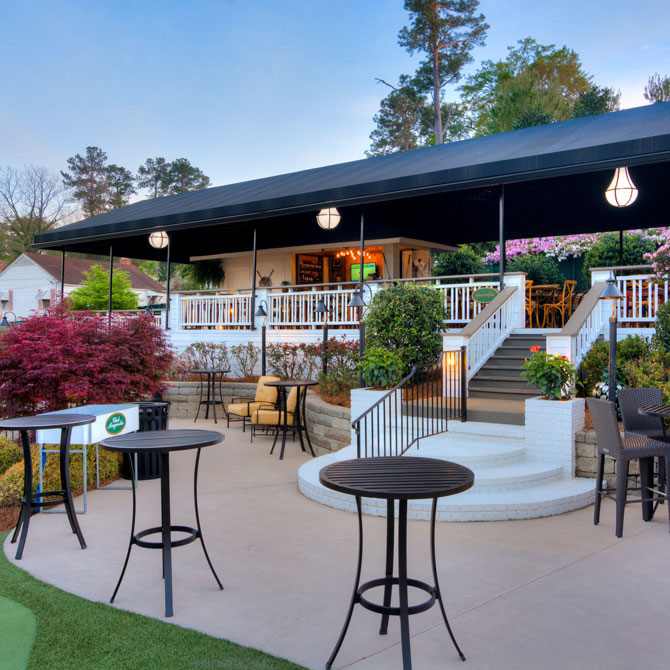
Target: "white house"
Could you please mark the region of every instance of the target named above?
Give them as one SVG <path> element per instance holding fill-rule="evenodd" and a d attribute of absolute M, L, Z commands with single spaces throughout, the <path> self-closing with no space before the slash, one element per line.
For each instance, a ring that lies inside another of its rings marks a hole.
<path fill-rule="evenodd" d="M 34 311 L 42 311 L 55 303 L 60 296 L 61 284 L 61 256 L 30 253 L 23 253 L 0 273 L 0 313 L 13 312 L 19 318 L 28 317 Z M 141 305 L 162 303 L 165 299 L 165 290 L 162 285 L 125 259 L 121 259 L 113 268 L 126 272 Z M 67 296 L 86 279 L 85 273 L 98 264 L 108 271 L 109 262 L 67 257 L 65 265 L 64 292 Z"/>

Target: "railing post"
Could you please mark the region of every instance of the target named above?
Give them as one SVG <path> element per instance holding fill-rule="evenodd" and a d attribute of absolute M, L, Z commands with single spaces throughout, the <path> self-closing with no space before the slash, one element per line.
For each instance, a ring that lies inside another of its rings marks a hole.
<path fill-rule="evenodd" d="M 526 273 L 505 273 L 504 280 L 505 287 L 509 287 L 516 286 L 518 289 L 512 299 L 514 307 L 513 316 L 514 328 L 525 328 L 526 324 L 525 320 L 526 316 L 525 297 Z"/>
<path fill-rule="evenodd" d="M 461 412 L 461 421 L 466 423 L 467 419 L 467 347 L 463 345 L 460 351 L 460 390 Z"/>

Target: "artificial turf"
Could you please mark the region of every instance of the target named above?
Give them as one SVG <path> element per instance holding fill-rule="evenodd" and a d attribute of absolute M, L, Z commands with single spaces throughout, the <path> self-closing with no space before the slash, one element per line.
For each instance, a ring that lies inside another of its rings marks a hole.
<path fill-rule="evenodd" d="M 0 670 L 25 670 L 29 659 L 36 632 L 36 619 L 31 610 L 16 602 L 0 595 Z"/>
<path fill-rule="evenodd" d="M 39 581 L 9 562 L 0 548 L 0 595 L 15 601 L 32 611 L 37 621 L 37 632 L 27 668 L 33 670 L 296 670 L 302 667 L 291 662 L 270 656 L 259 651 L 130 612 L 116 609 L 101 603 L 91 602 Z M 4 542 L 6 532 L 0 535 L 0 543 Z"/>

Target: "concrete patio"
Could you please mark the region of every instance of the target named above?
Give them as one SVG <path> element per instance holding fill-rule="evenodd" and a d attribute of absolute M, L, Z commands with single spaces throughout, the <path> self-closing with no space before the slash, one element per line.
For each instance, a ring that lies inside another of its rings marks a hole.
<path fill-rule="evenodd" d="M 592 507 L 553 517 L 519 521 L 437 524 L 438 567 L 447 613 L 468 662 L 463 666 L 451 644 L 436 607 L 410 619 L 414 668 L 421 670 L 467 668 L 471 670 L 578 669 L 665 667 L 670 654 L 666 610 L 670 583 L 667 511 L 663 506 L 652 523 L 642 523 L 638 506 L 628 507 L 623 540 L 614 538 L 614 504 L 605 500 L 600 527 L 592 526 Z M 260 436 L 252 445 L 237 425 L 229 429 L 218 422 L 226 437 L 222 445 L 203 449 L 200 476 L 200 515 L 208 550 L 226 590 L 219 591 L 197 543 L 173 551 L 175 617 L 168 621 L 286 658 L 312 669 L 322 668 L 339 634 L 351 593 L 356 559 L 357 524 L 355 515 L 315 503 L 298 493 L 297 469 L 306 459 L 296 443 L 289 443 L 284 461 L 268 454 L 272 439 Z M 89 548 L 81 552 L 64 515 L 37 515 L 32 520 L 23 560 L 17 565 L 40 579 L 88 599 L 108 602 L 122 566 L 130 531 L 131 497 L 130 491 L 94 491 L 89 496 L 89 512 L 79 519 Z M 387 670 L 401 667 L 399 626 L 392 617 L 388 636 L 378 636 L 379 616 L 357 607 L 349 632 L 334 667 L 361 670 Z M 134 547 L 128 569 L 114 606 L 158 618 L 164 617 L 160 553 Z M 172 523 L 193 525 L 192 486 L 193 452 L 172 454 Z M 385 518 L 366 517 L 363 580 L 383 575 Z M 430 582 L 427 521 L 409 521 L 410 576 Z M 159 524 L 159 480 L 139 483 L 137 530 Z M 171 428 L 195 427 L 191 420 L 174 420 Z M 4 549 L 11 561 L 16 551 L 7 538 Z M 214 428 L 213 421 L 198 421 L 197 428 Z"/>

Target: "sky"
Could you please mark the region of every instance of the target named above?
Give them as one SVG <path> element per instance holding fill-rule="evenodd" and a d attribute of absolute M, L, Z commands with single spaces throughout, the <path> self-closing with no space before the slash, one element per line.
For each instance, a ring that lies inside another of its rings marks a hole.
<path fill-rule="evenodd" d="M 402 0 L 110 0 L 102 1 L 0 0 L 0 59 L 4 92 L 0 101 L 0 166 L 40 165 L 55 171 L 66 168 L 66 159 L 92 145 L 102 148 L 112 162 L 134 170 L 149 157 L 187 158 L 219 185 L 363 158 L 379 102 L 389 91 L 374 78 L 394 81 L 403 73 L 413 74 L 419 61 L 397 45 L 397 33 L 408 21 Z M 465 72 L 474 72 L 482 60 L 504 58 L 508 46 L 529 35 L 544 44 L 566 45 L 576 51 L 596 84 L 620 89 L 622 108 L 644 105 L 643 89 L 652 73 L 670 74 L 670 0 L 481 0 L 480 8 L 490 26 L 485 46 L 473 50 L 474 62 Z"/>

